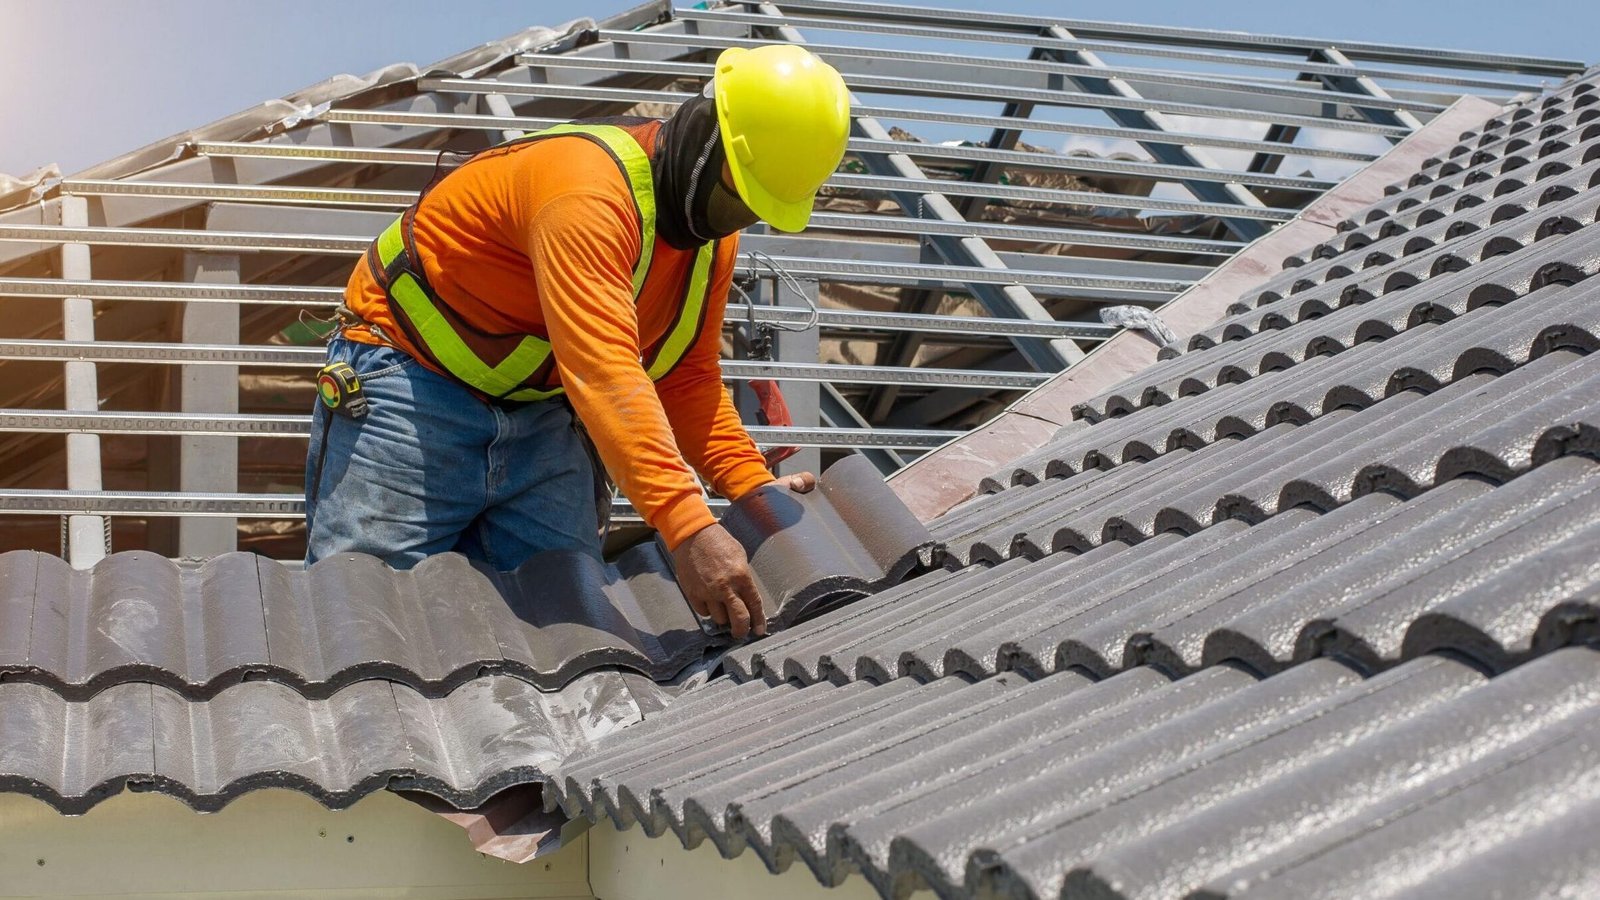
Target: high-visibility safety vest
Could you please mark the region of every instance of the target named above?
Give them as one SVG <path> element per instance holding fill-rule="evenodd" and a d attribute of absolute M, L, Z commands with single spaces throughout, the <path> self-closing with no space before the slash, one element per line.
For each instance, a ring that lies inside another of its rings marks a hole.
<path fill-rule="evenodd" d="M 544 400 L 563 393 L 561 386 L 547 387 L 554 364 L 550 342 L 532 334 L 489 334 L 462 319 L 428 284 L 413 240 L 413 221 L 422 197 L 385 229 L 366 256 L 377 283 L 385 289 L 395 321 L 429 360 L 464 383 L 490 397 L 518 402 Z M 650 267 L 656 236 L 656 200 L 649 156 L 624 126 L 571 122 L 511 140 L 497 147 L 562 138 L 590 140 L 605 149 L 618 165 L 632 192 L 639 222 L 641 253 L 633 265 L 632 284 L 636 304 Z M 688 352 L 701 326 L 717 242 L 711 241 L 699 249 L 684 289 L 679 314 L 651 358 L 640 360 L 649 378 L 657 381 L 669 374 Z"/>

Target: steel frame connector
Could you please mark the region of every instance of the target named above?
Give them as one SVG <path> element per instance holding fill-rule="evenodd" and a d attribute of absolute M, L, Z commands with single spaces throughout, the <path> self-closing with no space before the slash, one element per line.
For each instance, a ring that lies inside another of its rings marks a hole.
<path fill-rule="evenodd" d="M 1392 96 L 1371 78 L 1363 75 L 1340 75 L 1318 74 L 1317 78 L 1331 89 L 1349 95 L 1367 96 L 1394 103 Z M 1375 107 L 1369 104 L 1353 105 L 1357 113 L 1367 120 L 1377 124 L 1399 127 L 1414 131 L 1421 128 L 1423 124 L 1411 110 L 1399 104 L 1391 108 Z M 1313 50 L 1312 59 L 1333 63 L 1342 67 L 1353 68 L 1348 58 L 1335 47 L 1324 47 Z M 1390 136 L 1391 141 L 1398 143 L 1398 137 Z"/>

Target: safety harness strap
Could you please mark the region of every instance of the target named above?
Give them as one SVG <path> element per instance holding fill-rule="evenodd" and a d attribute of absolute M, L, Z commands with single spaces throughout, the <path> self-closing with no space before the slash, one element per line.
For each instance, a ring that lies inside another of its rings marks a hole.
<path fill-rule="evenodd" d="M 389 297 L 396 320 L 424 355 L 463 382 L 491 397 L 515 401 L 543 400 L 563 393 L 562 387 L 533 387 L 528 382 L 550 368 L 552 350 L 548 340 L 535 335 L 487 335 L 457 318 L 428 283 L 416 257 L 411 233 L 416 204 L 384 230 L 369 252 L 373 270 Z M 655 241 L 655 201 L 649 157 L 627 131 L 612 125 L 564 124 L 509 142 L 523 143 L 570 135 L 591 140 L 603 146 L 618 164 L 634 198 L 641 238 L 641 252 L 633 267 L 633 299 L 637 304 L 651 263 Z M 657 381 L 670 373 L 688 352 L 701 328 L 715 249 L 715 241 L 699 249 L 679 307 L 679 315 L 647 364 L 648 377 Z M 493 350 L 498 363 L 486 361 L 483 350 Z"/>

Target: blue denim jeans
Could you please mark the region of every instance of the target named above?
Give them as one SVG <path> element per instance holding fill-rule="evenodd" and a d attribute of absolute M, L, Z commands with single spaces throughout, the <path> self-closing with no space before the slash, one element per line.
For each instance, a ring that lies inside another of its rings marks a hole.
<path fill-rule="evenodd" d="M 377 556 L 395 568 L 410 568 L 426 556 L 454 550 L 503 570 L 515 568 L 534 553 L 554 549 L 577 549 L 600 555 L 594 465 L 567 403 L 558 399 L 513 407 L 486 404 L 458 382 L 432 372 L 403 351 L 336 338 L 329 343 L 327 360 L 349 362 L 361 380 L 370 412 L 356 420 L 329 412 L 319 400 L 315 405 L 307 467 L 307 564 L 340 552 L 360 552 Z"/>

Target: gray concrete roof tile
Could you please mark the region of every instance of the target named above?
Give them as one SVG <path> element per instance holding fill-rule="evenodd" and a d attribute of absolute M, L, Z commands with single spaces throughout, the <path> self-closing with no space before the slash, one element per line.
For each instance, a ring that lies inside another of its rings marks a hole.
<path fill-rule="evenodd" d="M 857 869 L 886 897 L 927 885 L 943 896 L 1334 896 L 1474 890 L 1481 884 L 1564 892 L 1600 882 L 1600 855 L 1563 828 L 1593 826 L 1595 771 L 1600 651 L 1572 646 L 1599 638 L 1600 401 L 1594 210 L 1577 189 L 1595 162 L 1560 124 L 1566 105 L 1543 104 L 1554 128 L 1532 141 L 1537 115 L 1512 115 L 1383 200 L 1345 240 L 1311 250 L 1282 281 L 1303 287 L 1217 330 L 1213 345 L 1161 363 L 1097 401 L 1099 409 L 933 524 L 948 565 L 730 655 L 731 680 L 704 690 L 758 710 L 756 723 L 797 713 L 793 732 L 715 723 L 710 702 L 680 729 L 663 721 L 631 729 L 651 760 L 644 771 L 581 756 L 568 767 L 566 809 L 714 842 L 725 855 L 751 849 L 776 871 L 798 858 L 828 885 Z M 682 757 L 710 725 L 727 753 Z"/>
<path fill-rule="evenodd" d="M 91 570 L 75 571 L 58 558 L 25 550 L 0 555 L 0 571 L 7 571 L 0 607 L 31 610 L 27 646 L 0 657 L 5 677 L 47 684 L 68 698 L 84 699 L 115 683 L 138 681 L 160 684 L 200 699 L 241 681 L 269 677 L 309 697 L 325 698 L 355 681 L 382 676 L 437 696 L 484 671 L 505 671 L 555 690 L 577 673 L 602 663 L 621 663 L 658 676 L 670 676 L 704 651 L 711 642 L 679 593 L 658 547 L 648 544 L 627 552 L 619 564 L 604 564 L 578 553 L 555 552 L 534 557 L 519 573 L 494 573 L 454 555 L 433 556 L 411 571 L 396 572 L 370 556 L 341 554 L 301 572 L 248 553 L 226 554 L 197 565 L 182 565 L 139 550 L 115 554 Z"/>
<path fill-rule="evenodd" d="M 384 677 L 436 698 L 483 674 L 504 672 L 552 691 L 596 666 L 623 666 L 666 679 L 726 640 L 689 609 L 661 545 L 645 542 L 607 564 L 579 552 L 539 554 L 515 572 L 496 572 L 453 553 L 429 558 L 410 571 L 394 571 L 373 557 L 347 553 L 299 571 L 247 553 L 226 554 L 193 566 L 139 551 L 115 554 L 89 571 L 73 570 L 60 558 L 27 551 L 0 554 L 0 676 L 43 684 L 69 699 L 86 699 L 117 683 L 157 683 L 196 700 L 216 695 L 230 685 L 253 679 L 277 680 L 307 698 L 326 699 L 360 680 Z M 727 518 L 730 530 L 747 545 L 773 621 L 781 625 L 804 616 L 820 603 L 851 597 L 901 579 L 931 553 L 932 540 L 862 459 L 829 468 L 817 490 L 804 496 L 771 486 L 737 504 Z"/>
<path fill-rule="evenodd" d="M 1295 380 L 1312 382 L 1320 403 L 1281 401 L 1273 405 L 1283 416 L 1285 403 L 1300 411 L 1292 419 L 1320 413 L 1303 426 L 1281 422 L 1245 437 L 1224 436 L 1195 451 L 1172 449 L 1151 463 L 1128 463 L 1090 472 L 1081 486 L 1074 476 L 1001 492 L 960 507 L 933 525 L 955 560 L 1005 558 L 1024 545 L 1043 552 L 1090 547 L 1106 539 L 1136 540 L 1170 528 L 1190 532 L 1232 516 L 1254 521 L 1304 502 L 1329 510 L 1362 493 L 1387 489 L 1409 497 L 1443 480 L 1470 473 L 1502 481 L 1535 464 L 1535 454 L 1579 453 L 1600 393 L 1593 374 L 1600 358 L 1585 354 L 1600 344 L 1600 321 L 1574 326 L 1600 308 L 1579 288 L 1547 288 L 1551 298 L 1517 318 L 1505 307 L 1486 307 L 1425 333 L 1419 330 L 1307 372 Z M 1081 449 L 1097 429 L 1065 444 L 1063 452 L 1107 462 L 1121 451 Z M 1293 372 L 1248 386 L 1263 404 Z M 1151 411 L 1157 433 L 1174 421 L 1164 409 Z M 1197 410 L 1203 418 L 1225 409 L 1213 399 Z M 1105 424 L 1116 447 L 1123 419 Z M 1332 365 L 1339 365 L 1347 377 L 1329 385 Z M 1320 414 L 1329 406 L 1366 408 Z M 1238 432 L 1250 423 L 1230 419 Z M 1197 441 L 1197 427 L 1183 431 Z"/>
<path fill-rule="evenodd" d="M 206 700 L 190 699 L 162 685 L 117 683 L 85 700 L 68 700 L 45 685 L 0 681 L 0 790 L 30 794 L 69 814 L 81 813 L 124 789 L 166 792 L 203 811 L 219 809 L 243 792 L 269 786 L 301 791 L 332 807 L 344 807 L 375 790 L 392 786 L 431 793 L 461 807 L 475 806 L 507 786 L 547 778 L 559 762 L 609 727 L 637 719 L 640 707 L 623 676 L 610 672 L 583 675 L 565 692 L 545 692 L 524 681 L 499 675 L 473 679 L 443 697 L 427 698 L 405 686 L 384 680 L 356 681 L 324 699 L 310 699 L 279 681 L 255 681 L 232 685 Z"/>
<path fill-rule="evenodd" d="M 194 565 L 140 552 L 113 554 L 88 572 L 71 569 L 62 559 L 24 550 L 0 555 L 0 787 L 31 794 L 69 813 L 81 812 L 128 788 L 166 792 L 201 810 L 219 809 L 244 791 L 270 786 L 300 790 L 331 806 L 344 806 L 384 786 L 422 791 L 460 807 L 475 807 L 505 788 L 555 778 L 559 763 L 594 736 L 663 706 L 653 683 L 636 690 L 624 668 L 667 679 L 729 641 L 690 610 L 660 545 L 645 542 L 607 564 L 585 554 L 559 551 L 537 555 L 516 572 L 496 572 L 454 554 L 430 557 L 409 571 L 394 571 L 373 557 L 339 554 L 302 571 L 251 554 L 231 553 Z M 934 547 L 929 533 L 896 500 L 870 465 L 859 459 L 829 468 L 814 492 L 800 496 L 773 485 L 737 502 L 723 520 L 748 551 L 772 621 L 780 627 L 826 605 L 899 580 L 922 564 Z"/>
<path fill-rule="evenodd" d="M 1333 878 L 1347 892 L 1375 877 L 1400 878 L 1414 844 L 1470 840 L 1483 849 L 1517 842 L 1522 826 L 1515 804 L 1497 805 L 1495 795 L 1527 804 L 1536 796 L 1592 770 L 1591 735 L 1600 719 L 1600 652 L 1568 648 L 1493 678 L 1447 657 L 1426 656 L 1374 677 L 1328 659 L 1308 661 L 1264 679 L 1230 666 L 1211 667 L 1175 682 L 1145 666 L 1096 682 L 1069 671 L 1031 682 L 997 677 L 969 685 L 945 678 L 911 689 L 904 678 L 883 686 L 736 687 L 743 698 L 782 693 L 776 715 L 799 711 L 806 739 L 794 746 L 769 741 L 760 729 L 723 733 L 725 754 L 705 756 L 688 781 L 653 792 L 643 789 L 671 768 L 639 774 L 581 754 L 568 768 L 568 807 L 694 841 L 709 837 L 726 854 L 749 848 L 775 868 L 799 858 L 827 885 L 858 868 L 884 895 L 925 883 L 944 895 L 1077 896 L 1080 891 L 1130 897 L 1173 896 L 1206 886 L 1220 894 L 1313 884 L 1340 860 L 1367 873 L 1362 879 Z M 699 721 L 637 725 L 635 740 L 661 746 L 701 734 Z M 1587 809 L 1590 791 L 1545 811 L 1526 810 L 1537 827 Z M 1471 854 L 1440 852 L 1427 858 L 1436 874 L 1467 863 Z"/>
<path fill-rule="evenodd" d="M 1316 655 L 1337 651 L 1379 668 L 1433 649 L 1455 648 L 1498 670 L 1530 656 L 1537 642 L 1545 648 L 1569 643 L 1593 623 L 1598 609 L 1586 592 L 1590 568 L 1574 559 L 1530 583 L 1540 587 L 1516 605 L 1476 585 L 1495 572 L 1532 564 L 1536 551 L 1577 555 L 1586 541 L 1597 467 L 1589 458 L 1563 457 L 1495 488 L 1477 478 L 1454 479 L 1404 502 L 1386 492 L 1366 493 L 1324 515 L 1308 508 L 1291 509 L 1251 526 L 1233 520 L 1187 537 L 1164 533 L 1130 547 L 1106 545 L 1115 556 L 1063 554 L 947 576 L 938 590 L 921 590 L 915 581 L 873 598 L 867 609 L 841 611 L 787 634 L 774 646 L 757 645 L 741 652 L 740 676 L 790 679 L 934 677 L 959 671 L 979 678 L 1008 668 L 1036 674 L 1076 666 L 1102 675 L 1148 662 L 1187 672 L 1233 657 L 1268 672 Z"/>
<path fill-rule="evenodd" d="M 1484 268 L 1449 272 L 1405 290 L 1383 289 L 1376 296 L 1382 299 L 1356 299 L 1349 303 L 1326 303 L 1317 299 L 1281 301 L 1275 312 L 1241 314 L 1216 334 L 1223 338 L 1209 353 L 1191 353 L 1161 362 L 1127 382 L 1075 408 L 1080 415 L 1098 421 L 1211 390 L 1221 384 L 1243 382 L 1270 371 L 1288 368 L 1321 354 L 1339 354 L 1375 342 L 1383 342 L 1409 329 L 1447 323 L 1487 305 L 1513 304 L 1522 297 L 1578 282 L 1600 271 L 1600 236 L 1591 229 L 1538 242 L 1524 252 L 1478 264 Z M 1272 326 L 1267 332 L 1242 328 L 1241 324 Z M 1192 339 L 1199 342 L 1210 340 L 1205 334 Z M 1364 294 L 1358 286 L 1346 287 Z"/>
<path fill-rule="evenodd" d="M 1338 841 L 1329 840 L 1316 847 L 1292 846 L 1213 878 L 1196 896 L 1209 898 L 1232 897 L 1333 898 L 1353 895 L 1427 897 L 1498 896 L 1589 896 L 1600 888 L 1600 847 L 1592 838 L 1600 819 L 1599 779 L 1593 778 L 1595 725 L 1591 716 L 1585 726 L 1560 731 L 1515 755 L 1502 751 L 1467 769 L 1430 804 L 1400 801 L 1367 818 L 1370 829 L 1348 828 Z M 1485 827 L 1486 812 L 1517 827 L 1500 830 Z"/>

